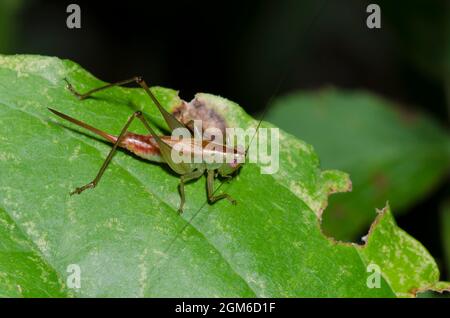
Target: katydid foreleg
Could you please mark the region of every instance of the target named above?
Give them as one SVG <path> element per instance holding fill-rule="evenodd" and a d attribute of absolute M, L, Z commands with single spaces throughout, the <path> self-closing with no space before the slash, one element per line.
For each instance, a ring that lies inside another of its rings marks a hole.
<path fill-rule="evenodd" d="M 235 205 L 236 204 L 236 200 L 235 200 L 229 195 L 225 193 L 214 196 L 214 180 L 215 174 L 214 170 L 208 170 L 207 173 L 207 192 L 208 200 L 211 204 L 217 201 L 225 198 Z"/>

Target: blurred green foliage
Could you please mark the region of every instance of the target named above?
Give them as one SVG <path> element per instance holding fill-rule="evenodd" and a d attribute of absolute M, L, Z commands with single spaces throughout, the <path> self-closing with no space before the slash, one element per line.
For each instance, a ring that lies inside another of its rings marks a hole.
<path fill-rule="evenodd" d="M 429 193 L 447 174 L 450 168 L 450 139 L 446 131 L 426 116 L 412 113 L 392 103 L 368 93 L 355 91 L 349 92 L 329 89 L 318 92 L 308 93 L 301 92 L 278 99 L 268 113 L 267 120 L 313 145 L 319 155 L 323 168 L 334 168 L 349 172 L 353 185 L 353 192 L 335 195 L 330 198 L 330 205 L 323 218 L 323 225 L 326 232 L 339 239 L 348 240 L 354 239 L 356 234 L 361 234 L 375 217 L 374 207 L 383 207 L 387 199 L 395 211 L 403 211 Z"/>
<path fill-rule="evenodd" d="M 324 228 L 327 233 L 341 239 L 354 240 L 365 231 L 368 224 L 374 217 L 373 206 L 382 206 L 387 199 L 397 212 L 416 211 L 418 202 L 425 202 L 425 210 L 420 211 L 423 215 L 423 221 L 434 217 L 433 204 L 438 205 L 445 197 L 435 191 L 444 181 L 448 182 L 449 162 L 448 120 L 450 111 L 450 2 L 446 0 L 398 2 L 383 0 L 378 2 L 382 9 L 382 30 L 369 33 L 364 37 L 352 36 L 356 41 L 367 38 L 378 45 L 367 51 L 361 51 L 353 57 L 357 61 L 367 56 L 385 72 L 382 80 L 388 82 L 397 76 L 401 84 L 396 86 L 396 91 L 379 90 L 384 96 L 400 102 L 389 102 L 373 96 L 347 92 L 298 93 L 279 100 L 267 119 L 314 145 L 322 160 L 323 167 L 332 166 L 350 173 L 353 184 L 353 193 L 335 195 L 330 198 L 330 206 L 324 213 Z M 433 248 L 440 249 L 442 245 L 447 253 L 446 265 L 448 276 L 450 272 L 450 217 L 448 212 L 442 214 L 442 239 L 440 243 L 430 239 Z M 377 57 L 391 57 L 394 68 L 386 69 Z M 386 50 L 377 35 L 390 34 L 385 39 L 393 50 Z M 423 235 L 432 237 L 437 228 L 422 228 Z M 375 74 L 367 73 L 367 77 L 379 82 Z M 427 115 L 415 115 L 417 108 Z M 448 126 L 438 128 L 437 120 Z M 281 114 L 283 106 L 288 114 Z M 400 92 L 404 89 L 408 91 L 405 95 Z M 376 55 L 370 55 L 370 51 L 375 51 Z M 350 49 L 355 52 L 356 44 Z M 364 81 L 359 87 L 365 87 Z"/>

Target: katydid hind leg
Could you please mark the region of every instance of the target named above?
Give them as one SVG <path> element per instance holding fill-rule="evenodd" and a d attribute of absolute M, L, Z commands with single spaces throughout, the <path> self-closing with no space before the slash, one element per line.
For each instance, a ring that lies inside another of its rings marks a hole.
<path fill-rule="evenodd" d="M 238 204 L 237 203 L 236 200 L 232 198 L 229 194 L 223 193 L 215 196 L 214 193 L 214 175 L 215 175 L 213 170 L 208 170 L 207 173 L 207 190 L 208 200 L 211 204 L 217 201 L 225 198 L 229 201 L 234 205 Z"/>
<path fill-rule="evenodd" d="M 76 194 L 81 194 L 85 189 L 95 188 L 98 183 L 103 175 L 105 171 L 112 159 L 112 158 L 120 144 L 126 133 L 129 127 L 135 118 L 141 115 L 141 111 L 137 111 L 128 119 L 116 141 L 114 142 L 113 146 L 104 162 L 103 163 L 95 178 L 87 184 L 81 187 L 76 188 L 75 190 L 70 193 L 71 195 Z"/>
<path fill-rule="evenodd" d="M 141 76 L 135 76 L 135 77 L 121 81 L 104 85 L 90 90 L 85 93 L 81 93 L 75 90 L 71 83 L 66 79 L 63 80 L 67 83 L 67 87 L 71 93 L 81 100 L 85 99 L 89 97 L 93 94 L 113 87 L 126 85 L 134 82 L 141 86 L 144 90 L 149 96 L 160 112 L 163 116 L 164 119 L 171 130 L 178 128 L 186 128 L 186 126 L 175 118 L 171 113 L 164 109 L 153 93 L 151 91 L 146 83 Z"/>
<path fill-rule="evenodd" d="M 169 112 L 164 108 L 162 106 L 159 102 L 155 96 L 151 91 L 146 83 L 143 79 L 142 77 L 138 77 L 137 76 L 136 81 L 144 90 L 149 96 L 152 100 L 154 104 L 155 104 L 162 115 L 165 121 L 171 130 L 172 131 L 177 128 L 187 128 L 184 124 L 179 121 Z"/>
<path fill-rule="evenodd" d="M 111 88 L 117 86 L 121 86 L 134 82 L 136 82 L 136 77 L 133 77 L 133 78 L 113 83 L 108 84 L 98 87 L 92 89 L 84 93 L 81 93 L 76 90 L 75 89 L 71 83 L 65 78 L 63 79 L 66 83 L 67 85 L 67 89 L 75 96 L 79 99 L 81 100 L 85 99 L 89 97 L 93 94 L 97 92 Z"/>
<path fill-rule="evenodd" d="M 185 174 L 192 171 L 189 164 L 183 162 L 175 163 L 172 158 L 172 147 L 166 143 L 158 136 L 154 130 L 149 124 L 142 114 L 140 112 L 137 116 L 138 118 L 150 133 L 157 143 L 160 149 L 160 153 L 164 160 L 169 166 L 172 170 L 181 175 Z"/>

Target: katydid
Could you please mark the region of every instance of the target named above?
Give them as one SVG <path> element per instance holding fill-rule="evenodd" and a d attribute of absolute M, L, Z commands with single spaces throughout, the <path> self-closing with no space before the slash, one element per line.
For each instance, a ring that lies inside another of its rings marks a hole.
<path fill-rule="evenodd" d="M 124 148 L 142 158 L 151 161 L 167 163 L 172 170 L 180 175 L 179 191 L 181 200 L 178 211 L 182 213 L 185 200 L 185 194 L 184 187 L 187 182 L 201 177 L 206 172 L 207 197 L 210 204 L 225 198 L 233 204 L 237 203 L 231 196 L 225 193 L 214 195 L 214 179 L 218 174 L 222 177 L 230 178 L 233 173 L 238 170 L 245 159 L 245 152 L 235 148 L 230 148 L 223 144 L 217 144 L 208 152 L 215 151 L 220 155 L 232 154 L 232 160 L 228 162 L 184 162 L 176 163 L 172 157 L 172 150 L 176 142 L 188 143 L 186 149 L 200 149 L 201 152 L 205 151 L 205 144 L 209 144 L 214 141 L 200 140 L 193 138 L 184 138 L 180 141 L 175 141 L 169 136 L 159 136 L 148 123 L 141 111 L 134 112 L 129 118 L 118 136 L 112 135 L 55 110 L 48 108 L 52 112 L 62 118 L 82 127 L 102 137 L 114 145 L 111 149 L 96 176 L 92 181 L 81 187 L 76 188 L 71 194 L 81 194 L 84 190 L 96 187 L 104 173 L 118 147 Z M 92 89 L 83 94 L 77 92 L 66 79 L 67 87 L 78 99 L 82 100 L 97 92 L 113 87 L 135 82 L 141 86 L 156 106 L 171 130 L 188 127 L 176 119 L 171 113 L 164 109 L 141 77 L 135 77 L 128 80 L 113 83 Z M 140 120 L 148 131 L 148 135 L 135 134 L 127 130 L 135 118 Z"/>

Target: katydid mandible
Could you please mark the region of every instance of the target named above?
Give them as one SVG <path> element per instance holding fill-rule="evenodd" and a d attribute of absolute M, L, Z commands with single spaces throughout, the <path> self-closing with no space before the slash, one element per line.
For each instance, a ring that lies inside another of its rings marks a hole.
<path fill-rule="evenodd" d="M 218 175 L 229 179 L 233 173 L 238 170 L 245 159 L 245 152 L 241 151 L 236 148 L 230 148 L 222 144 L 216 144 L 213 151 L 218 151 L 220 155 L 232 153 L 233 158 L 232 162 L 209 163 L 203 161 L 199 163 L 174 162 L 171 155 L 175 143 L 181 141 L 175 141 L 169 136 L 159 136 L 148 123 L 141 111 L 134 112 L 127 121 L 118 136 L 112 135 L 55 110 L 49 108 L 50 111 L 60 117 L 84 128 L 102 137 L 113 144 L 113 146 L 94 179 L 85 185 L 74 190 L 70 194 L 81 194 L 84 190 L 96 187 L 110 162 L 118 147 L 124 148 L 142 158 L 150 161 L 167 163 L 172 170 L 180 175 L 179 191 L 181 200 L 178 211 L 182 213 L 185 200 L 185 194 L 184 187 L 187 182 L 200 178 L 206 172 L 207 197 L 210 204 L 225 198 L 233 204 L 237 203 L 231 196 L 225 193 L 214 195 L 214 178 Z M 120 86 L 135 82 L 141 86 L 156 106 L 171 130 L 187 127 L 166 110 L 162 106 L 141 77 L 133 77 L 133 78 L 92 89 L 83 94 L 77 92 L 65 78 L 68 90 L 80 100 L 86 99 L 95 93 L 116 86 Z M 181 142 L 187 144 L 187 149 L 200 149 L 203 153 L 205 142 L 210 143 L 214 141 L 199 140 L 192 138 L 183 138 Z M 137 117 L 149 132 L 148 135 L 136 134 L 128 131 L 129 126 Z"/>

